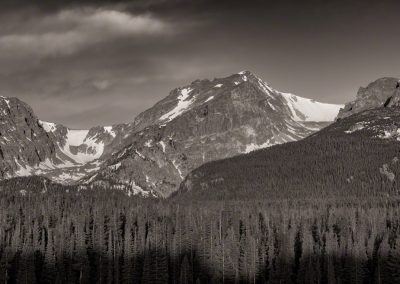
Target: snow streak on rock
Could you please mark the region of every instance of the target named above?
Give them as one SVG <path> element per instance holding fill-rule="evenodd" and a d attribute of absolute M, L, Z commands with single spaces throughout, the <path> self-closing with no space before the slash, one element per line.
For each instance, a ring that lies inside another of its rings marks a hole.
<path fill-rule="evenodd" d="M 185 88 L 181 90 L 181 93 L 178 98 L 178 102 L 176 106 L 170 111 L 160 117 L 161 122 L 162 121 L 170 121 L 177 117 L 186 111 L 193 102 L 194 98 L 189 99 L 189 94 L 194 90 L 190 88 Z"/>

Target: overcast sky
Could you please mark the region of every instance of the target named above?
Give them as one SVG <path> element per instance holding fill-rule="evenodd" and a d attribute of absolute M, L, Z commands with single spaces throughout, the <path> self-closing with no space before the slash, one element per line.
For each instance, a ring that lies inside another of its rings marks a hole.
<path fill-rule="evenodd" d="M 97 125 L 106 125 L 132 121 L 136 115 L 167 95 L 171 89 L 187 84 L 197 79 L 224 77 L 242 70 L 250 70 L 277 89 L 326 102 L 343 103 L 354 98 L 358 87 L 383 76 L 400 77 L 400 4 L 395 1 L 288 0 L 284 1 L 228 0 L 140 0 L 136 1 L 86 0 L 41 0 L 39 5 L 30 0 L 0 0 L 0 95 L 15 96 L 30 104 L 41 119 L 61 123 L 74 128 L 84 128 Z"/>

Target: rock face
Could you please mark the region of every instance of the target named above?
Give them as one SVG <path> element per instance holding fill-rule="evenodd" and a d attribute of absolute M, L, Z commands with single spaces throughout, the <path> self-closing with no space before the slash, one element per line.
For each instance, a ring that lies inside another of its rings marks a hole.
<path fill-rule="evenodd" d="M 396 85 L 396 88 L 392 97 L 387 102 L 387 107 L 399 107 L 400 105 L 400 81 L 398 81 Z"/>
<path fill-rule="evenodd" d="M 341 105 L 324 104 L 290 94 L 277 91 L 250 72 L 244 71 L 225 78 L 193 81 L 190 85 L 173 90 L 167 97 L 139 115 L 132 123 L 116 125 L 109 127 L 95 127 L 88 130 L 73 130 L 62 125 L 41 121 L 35 116 L 29 106 L 18 100 L 4 98 L 0 100 L 1 122 L 0 151 L 1 178 L 28 175 L 41 175 L 62 183 L 79 183 L 83 189 L 101 186 L 124 190 L 129 194 L 167 196 L 176 190 L 188 172 L 205 163 L 219 159 L 225 158 L 278 144 L 299 140 L 329 124 L 336 117 Z"/>
<path fill-rule="evenodd" d="M 23 175 L 27 173 L 27 168 L 37 165 L 42 165 L 44 168 L 46 163 L 53 163 L 56 159 L 56 146 L 51 138 L 42 127 L 30 107 L 26 104 L 16 98 L 10 98 L 0 97 L 0 178 L 7 178 L 16 175 Z"/>
<path fill-rule="evenodd" d="M 385 78 L 381 78 L 371 83 L 366 87 L 360 87 L 355 100 L 347 104 L 340 111 L 337 118 L 340 119 L 365 110 L 387 105 L 389 104 L 390 100 L 398 90 L 398 86 L 399 78 L 386 77 Z"/>
<path fill-rule="evenodd" d="M 167 196 L 175 191 L 188 172 L 204 163 L 274 145 L 301 139 L 320 129 L 334 119 L 341 105 L 323 104 L 286 93 L 282 93 L 273 89 L 253 74 L 246 71 L 221 79 L 196 81 L 187 86 L 173 90 L 170 95 L 150 109 L 139 115 L 133 123 L 135 132 L 129 138 L 132 143 L 115 154 L 108 160 L 103 168 L 84 182 L 87 186 L 96 185 L 104 185 L 126 190 L 132 193 L 151 193 L 158 196 Z"/>

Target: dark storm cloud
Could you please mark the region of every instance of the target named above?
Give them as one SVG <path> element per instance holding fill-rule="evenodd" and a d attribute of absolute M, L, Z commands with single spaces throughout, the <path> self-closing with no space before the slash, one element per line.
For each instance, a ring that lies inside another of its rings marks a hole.
<path fill-rule="evenodd" d="M 394 1 L 333 1 L 311 0 L 299 1 L 169 0 L 111 1 L 39 1 L 0 1 L 0 94 L 16 96 L 31 104 L 41 118 L 77 127 L 132 121 L 134 116 L 168 94 L 171 89 L 200 78 L 210 78 L 228 75 L 246 68 L 253 71 L 275 88 L 328 102 L 344 102 L 353 98 L 357 87 L 381 76 L 399 76 L 400 66 L 398 26 L 399 4 Z"/>

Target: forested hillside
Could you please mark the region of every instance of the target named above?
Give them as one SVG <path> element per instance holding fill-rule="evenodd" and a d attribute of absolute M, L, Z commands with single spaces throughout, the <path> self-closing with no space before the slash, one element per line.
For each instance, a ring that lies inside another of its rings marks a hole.
<path fill-rule="evenodd" d="M 340 120 L 314 135 L 299 142 L 290 143 L 207 164 L 194 171 L 185 179 L 178 194 L 168 199 L 130 197 L 122 190 L 100 187 L 63 186 L 42 177 L 15 178 L 0 182 L 0 282 L 7 283 L 269 283 L 400 283 L 400 197 L 398 185 L 400 170 L 400 113 L 391 108 L 369 110 Z"/>
<path fill-rule="evenodd" d="M 148 199 L 136 199 L 105 191 L 89 192 L 66 191 L 60 192 L 50 184 L 43 194 L 43 183 L 37 181 L 28 185 L 31 190 L 16 192 L 3 185 L 0 195 L 0 283 L 335 283 L 400 283 L 400 204 L 387 198 L 355 200 L 346 199 L 280 200 L 236 202 L 180 203 Z"/>

